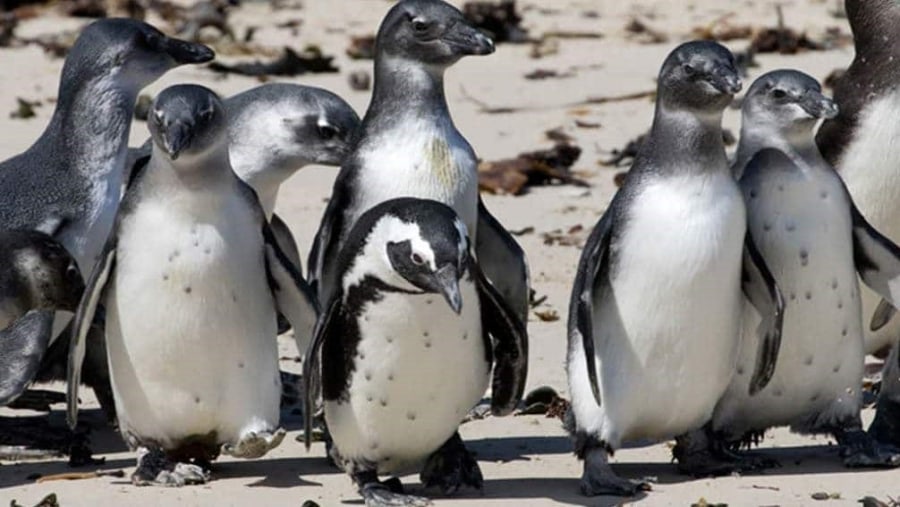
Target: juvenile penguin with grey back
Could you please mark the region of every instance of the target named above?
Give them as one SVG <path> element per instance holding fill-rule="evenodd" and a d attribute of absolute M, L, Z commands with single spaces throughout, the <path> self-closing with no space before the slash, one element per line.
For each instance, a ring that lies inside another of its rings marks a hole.
<path fill-rule="evenodd" d="M 131 19 L 104 19 L 88 25 L 78 37 L 63 66 L 56 107 L 49 124 L 41 136 L 28 150 L 0 164 L 0 222 L 6 228 L 40 230 L 58 240 L 75 259 L 80 270 L 87 276 L 95 262 L 113 222 L 121 191 L 131 119 L 137 92 L 172 68 L 183 64 L 204 62 L 213 59 L 214 53 L 205 46 L 169 38 L 151 26 Z M 7 361 L 41 361 L 47 346 L 55 340 L 59 330 L 70 318 L 58 319 L 54 331 L 53 313 L 45 312 L 38 316 L 33 341 L 2 342 L 0 358 L 0 370 L 9 371 Z M 33 378 L 18 378 L 15 383 L 25 388 Z M 91 364 L 90 369 L 104 370 L 104 364 Z M 37 371 L 30 366 L 17 370 L 23 373 Z M 40 353 L 29 353 L 36 348 Z"/>
<path fill-rule="evenodd" d="M 435 201 L 405 198 L 383 202 L 362 215 L 352 230 L 337 261 L 338 285 L 326 304 L 303 368 L 309 387 L 305 412 L 308 446 L 313 408 L 321 385 L 326 418 L 333 440 L 332 457 L 355 481 L 368 507 L 430 505 L 426 499 L 404 494 L 399 480 L 379 481 L 379 476 L 420 472 L 424 486 L 437 486 L 446 495 L 465 485 L 482 489 L 482 474 L 473 456 L 467 451 L 457 430 L 464 416 L 481 399 L 489 383 L 492 387 L 492 410 L 495 415 L 508 415 L 520 401 L 526 381 L 528 344 L 524 324 L 484 276 L 471 253 L 466 226 L 451 208 Z"/>
<path fill-rule="evenodd" d="M 846 466 L 900 466 L 900 454 L 877 446 L 862 429 L 861 415 L 864 345 L 857 273 L 868 286 L 892 299 L 900 295 L 900 284 L 892 280 L 900 274 L 900 249 L 873 229 L 856 209 L 838 174 L 821 156 L 812 133 L 819 119 L 835 117 L 838 107 L 821 93 L 821 87 L 814 78 L 795 70 L 777 70 L 758 77 L 743 100 L 741 137 L 734 169 L 747 206 L 748 228 L 785 297 L 785 315 L 778 363 L 768 386 L 751 397 L 749 393 L 750 372 L 759 348 L 755 332 L 761 320 L 755 310 L 745 306 L 741 350 L 733 380 L 717 406 L 711 424 L 713 439 L 725 440 L 714 444 L 712 450 L 733 448 L 772 427 L 787 425 L 800 433 L 830 433 L 836 437 Z"/>
<path fill-rule="evenodd" d="M 780 294 L 746 231 L 744 202 L 728 167 L 721 135 L 721 115 L 741 86 L 732 54 L 717 42 L 687 42 L 671 52 L 661 67 L 654 124 L 623 185 L 591 234 L 580 260 L 570 304 L 567 370 L 572 401 L 567 425 L 574 438 L 577 456 L 585 461 L 581 489 L 585 495 L 634 495 L 642 485 L 617 477 L 608 464 L 608 455 L 627 442 L 664 439 L 685 434 L 706 424 L 731 378 L 738 349 L 742 289 L 766 317 L 758 362 L 754 369 L 751 389 L 760 390 L 769 379 L 777 357 L 781 309 Z M 690 459 L 690 465 L 703 469 L 711 464 Z M 681 457 L 691 457 L 692 449 L 686 449 Z"/>
<path fill-rule="evenodd" d="M 310 278 L 316 285 L 321 300 L 327 300 L 329 291 L 336 285 L 334 260 L 354 223 L 364 211 L 390 198 L 409 196 L 436 200 L 452 207 L 463 220 L 475 242 L 475 253 L 487 277 L 507 299 L 523 321 L 527 321 L 529 295 L 527 266 L 524 253 L 512 237 L 487 210 L 478 195 L 477 164 L 473 149 L 457 130 L 451 119 L 444 92 L 443 77 L 446 69 L 466 55 L 485 55 L 494 52 L 494 43 L 468 22 L 459 10 L 441 0 L 402 0 L 391 9 L 383 20 L 376 39 L 375 74 L 373 96 L 352 153 L 342 167 L 310 254 Z"/>
<path fill-rule="evenodd" d="M 258 458 L 280 443 L 285 432 L 277 427 L 281 387 L 278 369 L 276 314 L 281 311 L 299 333 L 312 331 L 317 312 L 312 292 L 278 247 L 255 193 L 231 171 L 228 155 L 227 124 L 223 105 L 212 91 L 196 85 L 180 85 L 165 89 L 154 101 L 149 126 L 155 147 L 145 167 L 133 174 L 113 230 L 78 309 L 69 365 L 69 424 L 74 425 L 77 412 L 77 388 L 86 331 L 99 302 L 106 307 L 106 335 L 110 369 L 120 428 L 129 446 L 139 450 L 138 467 L 131 479 L 137 484 L 179 485 L 207 480 L 206 466 L 221 452 L 241 458 Z"/>

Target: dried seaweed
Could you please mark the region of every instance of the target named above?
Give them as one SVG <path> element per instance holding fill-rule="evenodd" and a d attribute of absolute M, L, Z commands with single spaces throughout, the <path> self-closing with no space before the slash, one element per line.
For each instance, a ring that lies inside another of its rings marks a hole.
<path fill-rule="evenodd" d="M 495 43 L 524 43 L 531 42 L 527 29 L 521 26 L 522 17 L 517 11 L 515 0 L 500 0 L 499 2 L 483 1 L 471 1 L 464 4 L 462 10 L 464 15 L 473 25 L 489 34 Z"/>
<path fill-rule="evenodd" d="M 15 110 L 10 113 L 10 118 L 17 119 L 27 119 L 35 117 L 36 115 L 35 109 L 43 104 L 39 101 L 31 101 L 18 97 L 17 98 L 17 106 Z"/>
<path fill-rule="evenodd" d="M 661 31 L 651 27 L 645 22 L 636 18 L 632 18 L 625 28 L 628 38 L 637 42 L 644 44 L 656 44 L 668 42 L 669 36 Z"/>
<path fill-rule="evenodd" d="M 376 38 L 374 35 L 353 36 L 351 39 L 350 44 L 345 53 L 351 58 L 357 60 L 367 60 L 374 59 L 375 53 L 375 46 Z"/>
<path fill-rule="evenodd" d="M 528 187 L 546 185 L 557 183 L 588 186 L 586 182 L 572 175 L 569 170 L 581 155 L 581 147 L 566 143 L 558 143 L 554 148 L 521 154 L 516 158 L 479 163 L 479 185 L 481 190 L 496 194 L 522 195 Z"/>
<path fill-rule="evenodd" d="M 348 81 L 351 88 L 357 91 L 368 91 L 371 87 L 372 81 L 370 73 L 365 70 L 358 70 L 351 72 L 348 76 Z"/>
<path fill-rule="evenodd" d="M 211 63 L 208 67 L 215 72 L 224 73 L 230 73 L 248 76 L 285 76 L 289 77 L 309 73 L 334 73 L 340 71 L 333 63 L 334 57 L 324 55 L 317 46 L 309 46 L 300 54 L 288 47 L 284 47 L 281 56 L 269 62 L 262 62 L 258 60 L 253 62 L 238 63 L 231 65 L 215 62 Z"/>

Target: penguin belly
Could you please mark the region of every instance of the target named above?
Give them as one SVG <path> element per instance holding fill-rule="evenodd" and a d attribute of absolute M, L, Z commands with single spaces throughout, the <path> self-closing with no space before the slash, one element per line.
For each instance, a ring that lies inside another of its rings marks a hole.
<path fill-rule="evenodd" d="M 741 351 L 733 380 L 716 410 L 712 427 L 738 439 L 749 431 L 761 431 L 775 426 L 790 425 L 803 432 L 833 428 L 857 414 L 860 407 L 860 388 L 864 359 L 858 282 L 854 265 L 849 204 L 837 176 L 809 179 L 799 174 L 753 182 L 746 190 L 749 226 L 759 249 L 783 294 L 785 305 L 781 344 L 774 374 L 768 385 L 753 397 L 747 391 L 757 356 L 759 315 L 749 304 L 745 304 Z"/>
<path fill-rule="evenodd" d="M 745 232 L 745 208 L 735 182 L 725 173 L 712 175 L 671 177 L 648 185 L 635 198 L 623 219 L 624 229 L 614 250 L 609 285 L 594 292 L 594 332 L 602 405 L 598 407 L 589 389 L 581 345 L 575 347 L 570 365 L 570 383 L 578 428 L 596 434 L 615 449 L 627 441 L 669 438 L 704 425 L 712 414 L 713 408 L 730 381 L 737 352 L 741 294 L 740 279 L 742 251 Z"/>
<path fill-rule="evenodd" d="M 326 420 L 341 460 L 377 464 L 378 474 L 400 474 L 417 471 L 428 457 L 456 432 L 462 419 L 483 396 L 489 383 L 490 365 L 486 360 L 478 297 L 474 283 L 461 281 L 460 287 L 463 303 L 461 315 L 456 315 L 439 294 L 416 295 L 385 293 L 382 299 L 368 304 L 359 316 L 360 337 L 348 391 L 342 399 L 325 401 Z"/>
<path fill-rule="evenodd" d="M 108 354 L 116 406 L 123 433 L 135 436 L 139 442 L 152 441 L 169 451 L 185 438 L 215 434 L 218 443 L 235 443 L 245 430 L 273 429 L 278 423 L 280 387 L 277 359 L 275 307 L 264 268 L 261 228 L 248 205 L 233 195 L 224 204 L 183 208 L 172 202 L 144 202 L 121 224 L 116 269 L 106 297 Z"/>
<path fill-rule="evenodd" d="M 900 114 L 900 90 L 896 90 L 873 102 L 861 111 L 854 136 L 837 165 L 849 192 L 861 213 L 874 228 L 895 242 L 900 242 L 900 211 L 897 204 L 900 200 L 900 186 L 886 183 L 897 181 L 900 176 L 900 161 L 897 157 L 897 147 L 900 143 L 900 125 L 896 120 Z M 900 319 L 893 319 L 888 325 L 876 332 L 870 331 L 868 324 L 881 298 L 864 284 L 861 288 L 862 298 L 862 314 L 865 337 L 865 349 L 867 353 L 873 353 L 894 344 L 900 335 Z"/>

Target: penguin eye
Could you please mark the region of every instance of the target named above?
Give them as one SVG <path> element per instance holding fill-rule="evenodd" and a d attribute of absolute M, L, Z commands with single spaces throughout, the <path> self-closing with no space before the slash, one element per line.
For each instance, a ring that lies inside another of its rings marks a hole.
<path fill-rule="evenodd" d="M 337 128 L 333 126 L 325 124 L 327 125 L 318 125 L 318 132 L 320 137 L 324 140 L 330 140 L 338 136 L 339 132 Z"/>
<path fill-rule="evenodd" d="M 413 252 L 411 256 L 411 260 L 415 265 L 420 266 L 424 264 L 425 263 L 425 259 L 418 253 L 417 252 Z"/>
<path fill-rule="evenodd" d="M 430 24 L 420 19 L 413 19 L 412 22 L 412 27 L 415 32 L 419 34 L 423 34 L 423 33 L 427 32 L 430 27 Z"/>
<path fill-rule="evenodd" d="M 69 264 L 66 270 L 65 275 L 69 280 L 74 280 L 78 278 L 79 274 L 77 267 L 73 264 Z"/>
<path fill-rule="evenodd" d="M 692 65 L 688 64 L 684 64 L 683 67 L 684 72 L 689 75 L 694 75 L 696 72 L 696 70 Z"/>
<path fill-rule="evenodd" d="M 775 88 L 772 92 L 772 96 L 776 99 L 781 99 L 786 98 L 787 94 L 784 90 Z"/>

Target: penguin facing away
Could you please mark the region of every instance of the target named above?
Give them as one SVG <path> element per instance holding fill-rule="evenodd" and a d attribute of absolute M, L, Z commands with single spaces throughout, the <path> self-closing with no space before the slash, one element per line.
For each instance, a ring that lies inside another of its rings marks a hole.
<path fill-rule="evenodd" d="M 756 358 L 757 342 L 754 333 L 760 319 L 753 309 L 745 308 L 743 339 L 734 379 L 717 406 L 711 424 L 713 438 L 725 440 L 712 448 L 735 447 L 772 427 L 786 425 L 801 433 L 832 433 L 842 447 L 841 454 L 847 466 L 900 466 L 900 454 L 875 445 L 862 429 L 861 417 L 864 347 L 857 271 L 865 282 L 891 299 L 892 278 L 900 274 L 900 250 L 868 225 L 856 209 L 838 174 L 820 155 L 812 134 L 817 121 L 837 115 L 837 106 L 822 94 L 818 81 L 800 71 L 782 70 L 766 73 L 754 82 L 743 101 L 742 133 L 734 173 L 743 175 L 739 182 L 748 209 L 748 227 L 785 297 L 785 312 L 779 361 L 768 386 L 751 397 L 748 392 L 749 370 Z"/>
<path fill-rule="evenodd" d="M 69 53 L 62 70 L 56 106 L 50 122 L 40 137 L 28 150 L 0 164 L 0 219 L 4 228 L 37 230 L 53 236 L 74 257 L 81 272 L 89 275 L 112 225 L 119 200 L 132 113 L 138 92 L 172 68 L 185 64 L 207 62 L 215 55 L 207 46 L 170 38 L 148 24 L 129 19 L 102 19 L 84 28 Z M 41 312 L 29 318 L 31 332 L 18 335 L 21 339 L 4 343 L 0 361 L 0 370 L 20 375 L 48 370 L 52 365 L 39 365 L 48 347 L 54 343 L 71 316 L 63 315 L 54 322 L 54 312 Z M 22 390 L 34 380 L 34 376 L 9 379 Z M 92 385 L 98 393 L 109 386 Z M 104 370 L 103 364 L 90 367 L 96 370 Z"/>
<path fill-rule="evenodd" d="M 329 291 L 336 285 L 334 260 L 354 223 L 363 212 L 383 201 L 399 197 L 414 197 L 437 200 L 453 208 L 462 219 L 474 240 L 475 253 L 487 277 L 507 300 L 523 322 L 527 322 L 529 295 L 527 262 L 523 251 L 512 237 L 487 210 L 478 195 L 477 162 L 472 148 L 453 123 L 444 93 L 443 78 L 445 70 L 466 55 L 487 55 L 494 51 L 494 43 L 469 23 L 458 9 L 441 0 L 402 0 L 392 7 L 382 22 L 376 38 L 375 74 L 373 95 L 353 151 L 342 166 L 309 256 L 310 281 L 323 301 L 329 299 Z"/>
<path fill-rule="evenodd" d="M 134 173 L 102 257 L 94 271 L 78 309 L 69 360 L 68 417 L 74 427 L 77 415 L 77 389 L 86 331 L 99 303 L 105 304 L 108 357 L 120 429 L 128 445 L 139 452 L 138 467 L 131 479 L 137 484 L 179 485 L 206 481 L 209 462 L 221 452 L 241 458 L 258 458 L 281 442 L 285 432 L 277 427 L 281 389 L 276 344 L 276 314 L 281 310 L 298 332 L 311 332 L 318 312 L 310 289 L 278 247 L 255 193 L 233 173 L 228 160 L 227 125 L 223 105 L 212 91 L 196 85 L 178 85 L 164 90 L 154 101 L 149 126 L 154 145 L 152 154 L 144 168 Z"/>
<path fill-rule="evenodd" d="M 741 86 L 731 53 L 718 43 L 696 40 L 674 48 L 661 67 L 654 125 L 625 182 L 589 237 L 580 261 L 570 303 L 567 371 L 572 402 L 566 426 L 574 438 L 576 455 L 585 462 L 580 488 L 585 495 L 632 495 L 645 486 L 617 477 L 608 464 L 608 455 L 626 443 L 649 439 L 660 440 L 685 434 L 705 424 L 731 378 L 738 347 L 742 290 L 766 318 L 760 329 L 760 352 L 752 373 L 751 389 L 755 392 L 765 387 L 776 364 L 783 302 L 771 276 L 746 231 L 744 203 L 728 167 L 721 135 L 721 115 Z M 691 466 L 703 468 L 711 464 L 688 460 Z M 690 448 L 681 455 L 690 457 Z"/>
<path fill-rule="evenodd" d="M 326 304 L 304 364 L 304 377 L 309 384 L 305 409 L 308 447 L 312 415 L 320 387 L 324 403 L 326 421 L 333 439 L 332 458 L 353 478 L 368 506 L 407 505 L 430 505 L 425 498 L 404 495 L 399 479 L 380 482 L 378 476 L 420 472 L 424 486 L 438 486 L 446 495 L 465 485 L 482 489 L 482 474 L 473 456 L 466 449 L 456 429 L 469 410 L 480 400 L 489 384 L 492 388 L 492 410 L 495 415 L 508 415 L 521 399 L 526 381 L 528 344 L 524 324 L 484 276 L 472 254 L 465 225 L 451 208 L 435 201 L 405 198 L 386 201 L 364 213 L 351 231 L 336 263 L 339 282 Z"/>

